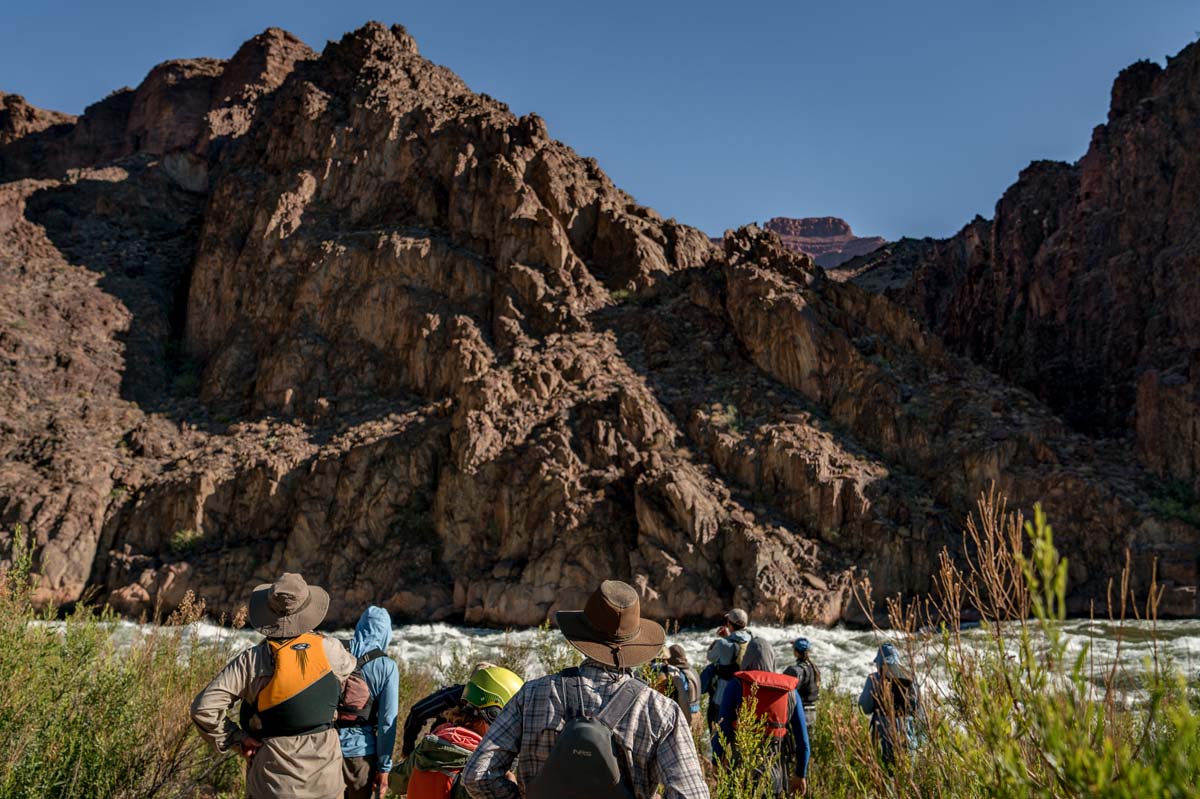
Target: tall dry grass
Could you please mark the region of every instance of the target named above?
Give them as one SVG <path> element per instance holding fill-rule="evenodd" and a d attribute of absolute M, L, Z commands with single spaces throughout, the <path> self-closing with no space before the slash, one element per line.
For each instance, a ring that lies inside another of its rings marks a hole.
<path fill-rule="evenodd" d="M 1136 598 L 1130 586 L 1128 565 L 1111 587 L 1108 613 L 1117 637 L 1117 655 L 1105 663 L 1086 645 L 1073 651 L 1061 630 L 1066 614 L 1067 562 L 1054 546 L 1053 531 L 1039 507 L 1028 522 L 993 491 L 979 498 L 978 511 L 964 530 L 965 557 L 958 563 L 943 551 L 931 595 L 916 602 L 887 602 L 888 629 L 876 632 L 904 652 L 922 687 L 927 720 L 920 747 L 901 751 L 895 766 L 886 767 L 879 757 L 866 720 L 848 696 L 827 696 L 814 737 L 813 795 L 835 797 L 951 797 L 957 798 L 1098 797 L 1200 797 L 1200 723 L 1195 690 L 1154 643 L 1151 658 L 1137 663 L 1122 655 L 1121 643 L 1130 632 L 1127 620 L 1149 621 L 1152 644 L 1160 591 L 1153 583 L 1145 595 Z M 963 632 L 966 619 L 980 619 L 979 631 Z M 873 610 L 868 587 L 860 594 L 865 610 Z"/>

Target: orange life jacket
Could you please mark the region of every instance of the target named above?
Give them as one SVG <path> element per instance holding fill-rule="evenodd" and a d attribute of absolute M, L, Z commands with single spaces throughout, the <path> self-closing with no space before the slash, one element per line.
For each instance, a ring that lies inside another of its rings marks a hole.
<path fill-rule="evenodd" d="M 306 633 L 288 640 L 266 640 L 274 665 L 272 676 L 252 701 L 242 703 L 242 727 L 254 737 L 290 736 L 316 733 L 332 727 L 340 694 L 340 684 L 326 656 L 323 637 L 316 633 Z"/>
<path fill-rule="evenodd" d="M 740 671 L 735 674 L 742 691 L 743 702 L 754 701 L 754 714 L 765 721 L 767 734 L 774 738 L 782 738 L 786 736 L 789 722 L 791 692 L 798 686 L 798 680 L 794 677 L 772 672 L 756 671 Z M 736 718 L 732 726 L 737 727 Z"/>
<path fill-rule="evenodd" d="M 447 799 L 451 794 L 455 780 L 465 764 L 465 758 L 460 761 L 455 760 L 457 768 L 448 764 L 436 770 L 415 770 L 411 772 L 407 787 L 407 799 Z M 474 752 L 483 738 L 478 733 L 466 728 L 444 724 L 433 731 L 432 735 L 437 737 L 446 747 L 447 751 L 461 751 L 465 753 Z"/>

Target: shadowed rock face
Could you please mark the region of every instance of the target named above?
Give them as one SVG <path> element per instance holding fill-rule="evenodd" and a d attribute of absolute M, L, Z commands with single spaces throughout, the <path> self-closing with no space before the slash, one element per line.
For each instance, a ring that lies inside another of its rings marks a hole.
<path fill-rule="evenodd" d="M 590 161 L 550 137 L 538 116 L 519 117 L 423 58 L 403 28 L 370 24 L 315 54 L 288 34 L 270 29 L 226 61 L 168 62 L 139 86 L 94 105 L 75 123 L 25 111 L 0 153 L 0 524 L 24 523 L 38 539 L 43 597 L 69 602 L 90 586 L 128 613 L 174 606 L 188 588 L 232 611 L 255 584 L 291 569 L 333 589 L 332 622 L 350 622 L 366 602 L 382 602 L 399 617 L 534 625 L 556 607 L 578 604 L 602 577 L 618 576 L 639 587 L 645 612 L 660 618 L 714 617 L 735 602 L 760 619 L 829 623 L 855 615 L 847 586 L 862 573 L 883 593 L 924 591 L 942 546 L 959 547 L 958 526 L 977 494 L 995 481 L 1020 508 L 1042 499 L 1071 549 L 1076 602 L 1098 595 L 1130 546 L 1143 582 L 1155 553 L 1175 565 L 1169 610 L 1192 613 L 1195 529 L 1151 510 L 1155 480 L 1131 462 L 1121 441 L 1093 440 L 1065 426 L 1030 394 L 953 354 L 899 302 L 831 279 L 769 231 L 744 227 L 715 246 L 701 233 L 635 204 Z"/>
<path fill-rule="evenodd" d="M 956 350 L 1034 392 L 1076 428 L 1089 434 L 1132 438 L 1137 455 L 1148 468 L 1194 494 L 1200 487 L 1200 221 L 1200 48 L 1192 44 L 1163 67 L 1143 61 L 1124 70 L 1114 82 L 1108 121 L 1096 127 L 1087 154 L 1075 165 L 1044 161 L 1031 165 L 997 203 L 994 221 L 977 219 L 950 240 L 902 241 L 845 266 L 843 276 L 902 303 Z"/>

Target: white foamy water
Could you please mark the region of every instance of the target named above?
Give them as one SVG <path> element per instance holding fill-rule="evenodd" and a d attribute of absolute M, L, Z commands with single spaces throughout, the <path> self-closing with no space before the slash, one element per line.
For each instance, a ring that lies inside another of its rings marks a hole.
<path fill-rule="evenodd" d="M 1158 622 L 1155 633 L 1146 623 L 1127 623 L 1118 645 L 1117 625 L 1106 621 L 1072 620 L 1064 623 L 1062 629 L 1071 654 L 1090 644 L 1092 671 L 1101 676 L 1118 656 L 1127 672 L 1140 672 L 1147 661 L 1155 656 L 1154 639 L 1158 641 L 1157 656 L 1170 662 L 1192 680 L 1200 679 L 1200 620 Z M 532 653 L 539 640 L 557 640 L 558 633 L 535 630 L 504 631 L 439 624 L 398 626 L 394 630 L 389 654 L 407 665 L 425 667 L 444 673 L 454 660 L 459 664 L 494 659 L 517 646 L 528 651 L 527 679 L 544 671 Z M 837 627 L 830 629 L 801 625 L 779 626 L 750 625 L 753 633 L 773 644 L 779 670 L 792 661 L 791 642 L 802 635 L 811 641 L 810 656 L 822 671 L 824 685 L 837 685 L 842 692 L 857 692 L 873 667 L 872 663 L 878 644 L 888 639 L 871 631 Z M 258 635 L 249 631 L 236 631 L 208 624 L 196 624 L 191 629 L 201 641 L 228 646 L 231 654 L 260 640 Z M 697 671 L 704 665 L 707 648 L 715 633 L 714 629 L 685 629 L 670 637 L 668 643 L 681 643 Z M 147 633 L 152 628 L 125 621 L 116 624 L 115 634 L 127 641 Z M 976 630 L 964 634 L 968 642 L 981 642 L 985 633 Z M 336 637 L 349 638 L 350 630 L 335 632 Z"/>

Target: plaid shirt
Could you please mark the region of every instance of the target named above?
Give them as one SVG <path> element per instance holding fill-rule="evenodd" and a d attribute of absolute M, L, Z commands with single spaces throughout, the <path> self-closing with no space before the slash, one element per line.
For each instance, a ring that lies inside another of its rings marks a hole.
<path fill-rule="evenodd" d="M 526 683 L 500 714 L 462 772 L 462 780 L 470 795 L 476 799 L 518 799 L 546 762 L 566 718 L 561 679 L 556 674 Z M 630 711 L 614 731 L 631 752 L 633 788 L 637 799 L 651 799 L 658 785 L 663 785 L 663 799 L 708 799 L 709 795 L 689 727 L 676 703 L 649 688 L 640 692 Z M 633 679 L 627 671 L 613 670 L 589 658 L 580 668 L 585 715 L 595 716 L 626 679 Z M 516 774 L 521 790 L 505 777 L 517 758 Z"/>

